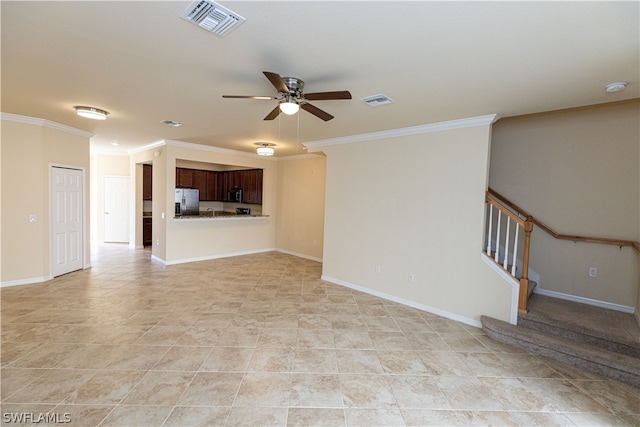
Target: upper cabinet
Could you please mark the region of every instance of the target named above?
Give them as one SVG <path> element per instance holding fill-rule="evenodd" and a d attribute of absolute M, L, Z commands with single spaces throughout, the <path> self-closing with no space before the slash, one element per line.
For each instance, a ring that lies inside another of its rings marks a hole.
<path fill-rule="evenodd" d="M 193 188 L 194 182 L 193 177 L 194 179 L 194 169 L 180 168 L 176 168 L 176 187 L 180 188 L 183 187 L 189 188 Z"/>
<path fill-rule="evenodd" d="M 228 201 L 228 192 L 233 189 L 243 189 L 243 203 L 250 204 L 262 204 L 263 169 L 259 169 L 226 171 L 212 171 L 184 168 L 177 167 L 176 170 L 176 187 L 181 188 L 194 188 L 199 190 L 199 201 Z"/>
<path fill-rule="evenodd" d="M 143 200 L 152 200 L 152 166 L 148 164 L 143 164 Z"/>
<path fill-rule="evenodd" d="M 206 180 L 207 171 L 203 170 L 193 170 L 193 184 L 192 188 L 199 189 L 199 199 L 202 201 L 207 200 L 207 178 Z"/>
<path fill-rule="evenodd" d="M 260 169 L 253 170 L 241 171 L 241 187 L 243 190 L 243 202 L 249 204 L 262 204 L 262 193 L 263 171 Z"/>
<path fill-rule="evenodd" d="M 218 201 L 222 200 L 219 182 L 219 173 L 215 171 L 206 171 L 206 198 L 203 200 L 212 201 Z"/>

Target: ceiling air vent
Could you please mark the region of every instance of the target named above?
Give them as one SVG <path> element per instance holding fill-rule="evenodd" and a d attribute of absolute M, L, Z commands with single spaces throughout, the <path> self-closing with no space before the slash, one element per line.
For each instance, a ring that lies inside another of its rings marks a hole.
<path fill-rule="evenodd" d="M 381 94 L 376 94 L 378 95 L 374 95 L 363 98 L 361 98 L 361 100 L 370 106 L 375 107 L 379 106 L 393 103 L 394 101 L 390 98 L 385 95 Z"/>
<path fill-rule="evenodd" d="M 181 14 L 182 18 L 194 23 L 203 28 L 218 35 L 223 37 L 245 21 L 246 19 L 235 13 L 212 1 L 196 0 Z"/>

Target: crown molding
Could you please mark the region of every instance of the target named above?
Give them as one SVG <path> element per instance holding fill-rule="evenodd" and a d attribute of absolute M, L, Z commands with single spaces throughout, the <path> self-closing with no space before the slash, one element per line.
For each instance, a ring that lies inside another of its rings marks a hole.
<path fill-rule="evenodd" d="M 39 126 L 45 127 L 88 138 L 92 138 L 95 134 L 93 133 L 62 124 L 44 119 L 7 113 L 0 113 L 0 120 L 4 120 Z"/>
<path fill-rule="evenodd" d="M 314 149 L 319 147 L 382 139 L 406 136 L 450 130 L 481 126 L 491 125 L 500 118 L 496 113 L 490 115 L 480 116 L 469 118 L 446 121 L 416 126 L 389 130 L 328 139 L 308 142 L 303 144 L 309 149 Z"/>
<path fill-rule="evenodd" d="M 126 151 L 129 155 L 138 153 L 154 149 L 163 146 L 167 145 L 168 144 L 164 140 L 161 140 L 136 148 Z"/>
<path fill-rule="evenodd" d="M 230 155 L 245 157 L 254 159 L 258 157 L 263 160 L 274 161 L 278 161 L 293 160 L 311 158 L 317 158 L 320 153 L 308 153 L 290 156 L 277 157 L 275 156 L 258 156 L 257 154 L 248 152 L 198 144 L 175 140 L 160 140 L 139 148 L 136 148 L 128 151 L 129 154 L 133 154 L 157 148 L 161 146 L 173 146 L 187 148 L 197 150 L 213 152 Z"/>

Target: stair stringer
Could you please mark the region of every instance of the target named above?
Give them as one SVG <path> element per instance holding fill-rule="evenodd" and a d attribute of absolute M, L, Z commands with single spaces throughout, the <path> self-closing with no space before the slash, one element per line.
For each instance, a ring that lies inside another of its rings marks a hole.
<path fill-rule="evenodd" d="M 518 316 L 518 302 L 519 298 L 520 282 L 496 263 L 494 259 L 488 256 L 485 252 L 481 252 L 481 259 L 502 278 L 511 286 L 511 291 L 509 323 L 517 326 Z"/>

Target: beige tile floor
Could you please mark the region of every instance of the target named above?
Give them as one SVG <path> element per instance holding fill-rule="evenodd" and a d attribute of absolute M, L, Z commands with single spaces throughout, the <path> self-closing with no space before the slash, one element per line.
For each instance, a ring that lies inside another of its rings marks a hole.
<path fill-rule="evenodd" d="M 640 390 L 491 341 L 479 329 L 320 280 L 321 264 L 276 252 L 169 266 L 150 261 L 150 252 L 112 244 L 92 248 L 92 268 L 62 276 L 46 283 L 2 288 L 1 371 L 2 425 L 145 426 L 298 426 L 559 425 L 640 425 Z M 66 423 L 44 422 L 46 414 Z M 13 423 L 21 415 L 35 422 Z"/>

